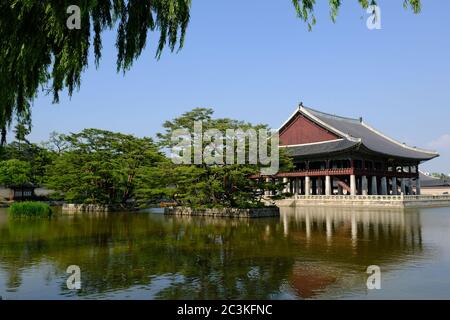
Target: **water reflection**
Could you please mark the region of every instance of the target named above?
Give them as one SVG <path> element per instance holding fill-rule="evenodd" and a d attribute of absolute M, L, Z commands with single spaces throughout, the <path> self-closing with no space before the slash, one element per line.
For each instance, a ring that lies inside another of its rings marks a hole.
<path fill-rule="evenodd" d="M 387 272 L 409 262 L 424 258 L 425 250 L 422 244 L 420 211 L 378 210 L 357 211 L 353 209 L 307 208 L 285 208 L 280 219 L 238 220 L 191 217 L 165 217 L 159 214 L 144 213 L 138 214 L 58 215 L 51 220 L 19 221 L 5 219 L 5 213 L 0 211 L 0 294 L 5 298 L 119 298 L 158 299 L 235 299 L 320 298 L 334 296 L 340 297 L 353 292 L 365 292 L 366 266 L 377 264 Z M 78 292 L 66 290 L 66 267 L 73 264 L 80 265 L 82 272 L 82 290 Z"/>
<path fill-rule="evenodd" d="M 365 291 L 366 268 L 371 265 L 377 265 L 383 267 L 384 272 L 401 267 L 402 263 L 419 260 L 424 257 L 424 248 L 422 244 L 422 230 L 419 210 L 357 210 L 349 208 L 284 208 L 282 212 L 282 219 L 284 235 L 289 241 L 299 244 L 301 250 L 296 258 L 291 276 L 291 284 L 297 295 L 303 298 L 311 298 L 323 294 L 333 296 L 335 292 L 339 292 L 338 297 L 347 292 Z"/>
<path fill-rule="evenodd" d="M 348 247 L 356 255 L 367 246 L 371 247 L 371 254 L 375 248 L 385 248 L 389 246 L 390 250 L 408 250 L 415 254 L 422 250 L 422 243 L 420 213 L 419 209 L 411 209 L 406 211 L 402 209 L 395 210 L 358 210 L 346 208 L 282 208 L 282 219 L 285 237 L 292 233 L 303 240 L 308 244 L 314 242 L 320 245 Z"/>

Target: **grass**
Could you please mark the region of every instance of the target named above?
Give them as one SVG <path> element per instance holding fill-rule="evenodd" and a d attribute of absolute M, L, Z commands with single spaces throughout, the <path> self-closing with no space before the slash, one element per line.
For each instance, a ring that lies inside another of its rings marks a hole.
<path fill-rule="evenodd" d="M 16 202 L 11 205 L 9 209 L 9 214 L 14 217 L 35 217 L 46 218 L 50 217 L 53 213 L 52 209 L 48 204 L 40 202 Z"/>

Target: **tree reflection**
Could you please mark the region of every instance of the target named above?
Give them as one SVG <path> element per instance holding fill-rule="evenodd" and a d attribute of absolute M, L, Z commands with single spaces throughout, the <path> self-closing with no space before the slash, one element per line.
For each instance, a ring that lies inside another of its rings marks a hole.
<path fill-rule="evenodd" d="M 68 216 L 57 215 L 53 220 L 9 220 L 0 224 L 0 268 L 8 275 L 7 290 L 20 290 L 22 272 L 40 264 L 51 264 L 57 277 L 55 281 L 60 281 L 60 294 L 74 298 L 74 293 L 65 289 L 66 267 L 75 264 L 81 267 L 83 289 L 75 294 L 80 297 L 106 297 L 111 293 L 138 288 L 153 288 L 141 298 L 174 299 L 256 299 L 277 298 L 282 293 L 288 293 L 300 298 L 311 298 L 336 286 L 349 289 L 356 284 L 348 280 L 349 276 L 357 274 L 357 282 L 363 284 L 365 268 L 372 264 L 382 265 L 386 268 L 407 261 L 412 253 L 416 256 L 423 253 L 419 211 L 382 212 L 376 211 L 358 212 L 350 210 L 310 209 L 284 209 L 281 219 L 239 220 L 210 218 L 167 217 L 157 214 L 83 214 Z"/>

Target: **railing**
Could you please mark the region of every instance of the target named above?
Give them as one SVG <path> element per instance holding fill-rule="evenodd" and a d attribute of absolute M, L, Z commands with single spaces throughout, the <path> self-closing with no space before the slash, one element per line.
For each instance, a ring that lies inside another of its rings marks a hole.
<path fill-rule="evenodd" d="M 353 196 L 349 195 L 329 195 L 331 196 L 323 195 L 295 195 L 290 199 L 301 200 L 360 200 L 358 201 L 365 200 L 388 201 L 422 201 L 437 200 L 450 201 L 450 195 L 422 195 L 418 196 L 408 195 L 357 195 Z"/>
<path fill-rule="evenodd" d="M 316 169 L 304 170 L 288 172 L 281 172 L 275 175 L 275 177 L 285 178 L 294 177 L 303 177 L 308 176 L 312 177 L 321 176 L 343 176 L 347 175 L 370 176 L 389 177 L 406 178 L 417 178 L 417 173 L 410 173 L 380 170 L 361 169 L 355 168 L 336 168 L 332 169 Z M 252 178 L 257 178 L 260 176 L 255 176 Z"/>
<path fill-rule="evenodd" d="M 350 175 L 354 174 L 354 169 L 350 168 L 338 168 L 336 169 L 315 169 L 298 171 L 288 172 L 281 172 L 276 175 L 276 177 L 299 177 L 312 176 L 310 177 L 319 176 L 323 176 L 327 175 L 332 176 L 346 175 Z"/>
<path fill-rule="evenodd" d="M 405 201 L 406 200 L 420 200 L 418 201 L 424 200 L 422 201 L 429 200 L 439 200 L 450 201 L 450 195 L 408 195 L 404 196 Z"/>
<path fill-rule="evenodd" d="M 416 178 L 418 177 L 418 173 L 401 172 L 384 170 L 366 169 L 355 168 L 354 170 L 354 174 L 360 176 L 374 176 L 392 178 L 392 177 L 401 178 Z"/>
<path fill-rule="evenodd" d="M 399 201 L 404 199 L 404 196 L 400 195 L 393 196 L 391 195 L 357 195 L 353 196 L 349 195 L 332 195 L 328 196 L 324 195 L 311 195 L 307 196 L 299 195 L 294 195 L 294 199 L 299 200 L 375 200 L 380 201 L 384 200 L 389 201 L 397 200 Z"/>

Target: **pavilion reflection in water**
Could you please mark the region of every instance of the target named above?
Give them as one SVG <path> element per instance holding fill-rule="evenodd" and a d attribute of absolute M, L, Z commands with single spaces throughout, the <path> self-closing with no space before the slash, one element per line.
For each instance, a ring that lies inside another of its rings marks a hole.
<path fill-rule="evenodd" d="M 325 292 L 325 296 L 332 296 L 332 292 L 346 290 L 350 291 L 365 290 L 366 268 L 371 265 L 379 265 L 385 273 L 397 268 L 402 264 L 411 262 L 424 256 L 420 214 L 420 210 L 377 210 L 372 209 L 368 210 L 351 208 L 297 207 L 297 208 L 282 208 L 281 220 L 285 237 L 290 238 L 304 245 L 295 262 L 289 282 L 292 287 L 301 298 L 314 298 Z"/>
<path fill-rule="evenodd" d="M 306 207 L 299 207 L 295 208 L 281 208 L 281 217 L 285 235 L 289 234 L 290 229 L 294 226 L 293 231 L 297 233 L 303 231 L 305 232 L 306 239 L 310 239 L 315 235 L 312 233 L 325 234 L 328 241 L 332 241 L 333 237 L 342 238 L 349 235 L 353 241 L 362 240 L 376 240 L 382 237 L 388 238 L 393 233 L 398 234 L 398 238 L 414 246 L 421 246 L 422 241 L 421 234 L 420 211 L 415 209 L 406 210 L 402 209 L 388 209 L 384 210 L 370 209 L 369 210 L 348 208 Z M 348 232 L 342 233 L 343 230 Z"/>

